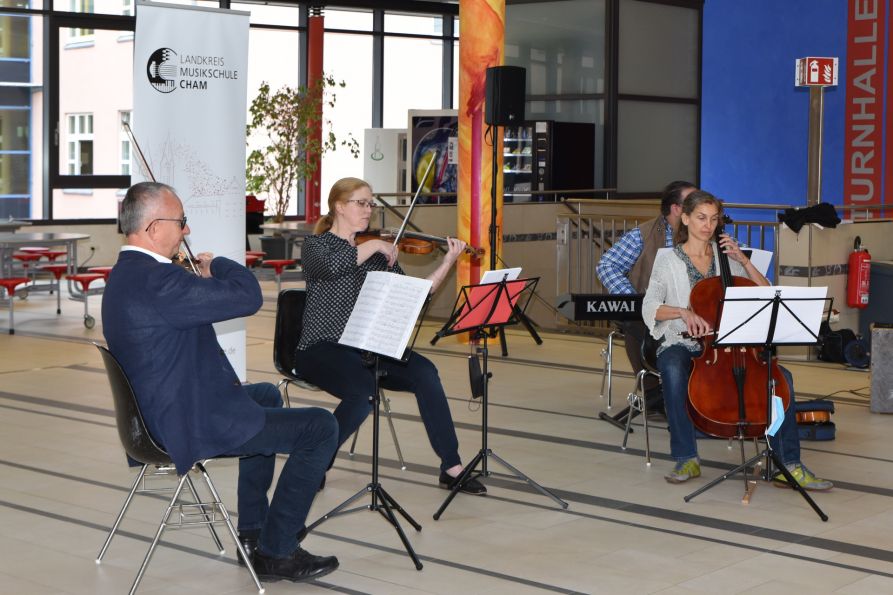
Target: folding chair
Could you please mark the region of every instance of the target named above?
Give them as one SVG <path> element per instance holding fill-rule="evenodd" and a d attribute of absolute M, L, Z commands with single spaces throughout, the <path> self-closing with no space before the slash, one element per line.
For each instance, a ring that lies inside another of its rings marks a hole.
<path fill-rule="evenodd" d="M 172 494 L 161 521 L 130 590 L 131 594 L 135 593 L 164 530 L 168 528 L 179 528 L 206 525 L 221 556 L 225 551 L 214 528 L 214 524 L 225 524 L 242 559 L 248 559 L 225 507 L 206 469 L 207 460 L 196 462 L 190 471 L 181 476 L 176 476 L 176 470 L 168 454 L 153 440 L 146 427 L 130 382 L 117 360 L 108 349 L 94 343 L 101 353 L 111 387 L 119 438 L 127 455 L 142 466 L 96 558 L 96 563 L 100 564 L 135 494 L 168 492 Z M 200 473 L 211 496 L 211 501 L 201 501 L 189 473 L 191 472 Z M 147 480 L 160 477 L 178 477 L 176 488 L 147 488 Z M 259 593 L 263 593 L 264 589 L 250 563 L 248 569 Z M 195 502 L 179 502 L 184 487 L 188 488 Z M 149 466 L 155 467 L 150 473 Z"/>

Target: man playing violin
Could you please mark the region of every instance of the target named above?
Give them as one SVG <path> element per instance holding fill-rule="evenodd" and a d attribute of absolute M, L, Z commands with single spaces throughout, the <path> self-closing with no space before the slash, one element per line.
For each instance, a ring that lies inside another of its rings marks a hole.
<path fill-rule="evenodd" d="M 169 185 L 145 181 L 129 188 L 122 204 L 120 224 L 127 240 L 109 277 L 102 303 L 103 331 L 111 352 L 117 357 L 130 380 L 149 431 L 170 456 L 180 474 L 187 473 L 196 461 L 219 456 L 240 456 L 238 484 L 239 536 L 260 579 L 300 581 L 321 577 L 339 567 L 335 556 L 314 556 L 298 545 L 306 516 L 336 446 L 337 428 L 332 414 L 321 408 L 284 409 L 278 389 L 270 383 L 242 385 L 218 342 L 212 324 L 254 314 L 264 301 L 256 277 L 238 262 L 206 253 L 198 254 L 198 276 L 170 261 L 189 231 L 180 199 Z M 280 473 L 272 501 L 267 501 L 277 453 L 289 455 Z"/>
<path fill-rule="evenodd" d="M 303 331 L 296 355 L 296 370 L 298 375 L 341 400 L 334 412 L 339 428 L 337 443 L 339 447 L 356 431 L 371 411 L 370 396 L 374 390 L 374 372 L 364 361 L 360 351 L 338 343 L 368 272 L 387 271 L 404 274 L 397 261 L 397 249 L 389 242 L 374 238 L 357 245 L 355 235 L 368 227 L 374 202 L 371 188 L 365 181 L 355 178 L 344 178 L 334 183 L 328 198 L 329 212 L 317 222 L 314 235 L 307 238 L 302 246 L 302 261 L 307 289 L 307 301 L 303 319 Z M 379 367 L 386 373 L 380 382 L 382 388 L 413 392 L 432 448 L 440 459 L 439 486 L 450 489 L 462 470 L 457 437 L 446 397 L 436 368 L 430 360 L 413 351 L 406 363 L 382 359 Z M 441 284 L 465 247 L 465 242 L 448 237 L 447 250 L 441 263 L 427 278 L 432 281 L 432 293 Z M 487 488 L 472 477 L 460 487 L 465 493 L 484 494 Z"/>
<path fill-rule="evenodd" d="M 689 378 L 693 359 L 701 353 L 702 345 L 692 338 L 701 338 L 712 331 L 708 322 L 690 309 L 691 290 L 700 280 L 717 275 L 714 256 L 719 248 L 727 254 L 732 275 L 748 277 L 758 285 L 769 285 L 768 280 L 755 268 L 733 238 L 722 233 L 718 244 L 712 240 L 722 216 L 722 203 L 710 193 L 695 190 L 684 199 L 674 248 L 657 254 L 643 304 L 643 318 L 653 337 L 661 342 L 657 352 L 657 366 L 660 372 L 666 412 L 671 436 L 671 455 L 676 462 L 674 469 L 664 478 L 670 483 L 681 483 L 700 475 L 700 470 L 694 425 L 686 410 Z M 829 481 L 817 478 L 800 460 L 800 441 L 795 415 L 793 381 L 789 370 L 779 367 L 790 390 L 791 400 L 783 422 L 769 442 L 794 478 L 803 488 L 811 490 L 829 490 L 833 484 Z M 774 477 L 775 485 L 787 485 L 781 474 Z"/>

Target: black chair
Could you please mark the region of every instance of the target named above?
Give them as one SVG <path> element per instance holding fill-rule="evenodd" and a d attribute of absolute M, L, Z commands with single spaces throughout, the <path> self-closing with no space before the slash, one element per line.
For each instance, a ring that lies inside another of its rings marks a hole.
<path fill-rule="evenodd" d="M 275 367 L 283 377 L 277 387 L 284 387 L 283 394 L 285 405 L 290 408 L 288 388 L 291 383 L 312 391 L 319 391 L 319 388 L 298 376 L 295 371 L 296 349 L 299 343 L 303 329 L 303 316 L 306 303 L 306 289 L 291 288 L 280 291 L 277 301 L 277 312 L 274 333 L 273 356 Z M 380 391 L 381 400 L 402 470 L 406 468 L 391 415 L 390 400 Z M 348 454 L 353 457 L 359 429 L 355 434 Z"/>
<path fill-rule="evenodd" d="M 660 373 L 657 368 L 657 350 L 659 343 L 647 332 L 641 344 L 641 357 L 644 368 L 636 374 L 634 389 L 628 396 L 629 410 L 626 421 L 626 425 L 622 445 L 622 449 L 626 450 L 628 437 L 630 433 L 634 411 L 642 415 L 645 438 L 645 451 L 646 465 L 651 466 L 648 413 L 649 408 L 656 409 L 662 400 L 660 394 L 648 395 L 645 390 L 645 378 L 650 375 L 660 381 Z"/>
<path fill-rule="evenodd" d="M 146 493 L 172 492 L 167 508 L 130 590 L 131 594 L 135 593 L 164 530 L 168 528 L 192 527 L 206 525 L 220 554 L 226 553 L 214 528 L 214 524 L 225 524 L 243 559 L 248 559 L 225 507 L 205 467 L 207 460 L 195 462 L 190 472 L 201 473 L 212 499 L 202 502 L 188 473 L 178 477 L 168 454 L 155 442 L 146 427 L 131 385 L 120 364 L 107 348 L 96 345 L 101 354 L 110 384 L 114 405 L 118 435 L 127 455 L 142 466 L 110 531 L 96 559 L 96 563 L 100 564 L 135 494 Z M 149 479 L 177 477 L 178 481 L 176 487 L 151 488 L 147 486 Z M 260 594 L 265 591 L 250 563 L 247 567 Z M 179 502 L 185 485 L 195 501 L 191 502 Z"/>

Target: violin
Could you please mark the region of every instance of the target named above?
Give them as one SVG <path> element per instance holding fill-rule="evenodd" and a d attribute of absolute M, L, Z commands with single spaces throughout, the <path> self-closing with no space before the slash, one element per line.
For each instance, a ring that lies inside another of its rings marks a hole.
<path fill-rule="evenodd" d="M 831 413 L 828 411 L 801 411 L 796 413 L 796 420 L 798 424 L 816 424 L 830 422 L 831 418 Z"/>
<path fill-rule="evenodd" d="M 774 384 L 774 393 L 782 399 L 786 410 L 790 404 L 790 390 L 773 355 L 768 368 L 759 348 L 738 346 L 715 346 L 712 341 L 703 340 L 703 353 L 693 360 L 693 367 L 689 380 L 688 410 L 695 427 L 710 435 L 726 438 L 753 438 L 764 434 L 768 421 L 767 389 L 770 377 Z M 724 227 L 718 224 L 715 237 L 719 263 L 720 275 L 701 280 L 692 289 L 690 297 L 690 309 L 707 321 L 711 328 L 717 329 L 721 314 L 722 301 L 727 287 L 757 285 L 750 278 L 732 276 L 728 256 L 717 243 Z M 731 223 L 730 219 L 724 217 L 724 223 Z"/>
<path fill-rule="evenodd" d="M 447 238 L 411 231 L 404 231 L 397 244 L 398 250 L 407 254 L 428 254 L 433 251 L 435 245 L 443 245 L 447 244 Z M 386 229 L 367 230 L 356 234 L 355 239 L 356 245 L 374 239 L 381 239 L 392 242 L 397 235 L 398 231 L 394 229 L 384 228 Z M 470 246 L 465 246 L 464 253 L 479 256 L 485 253 L 484 249 Z"/>

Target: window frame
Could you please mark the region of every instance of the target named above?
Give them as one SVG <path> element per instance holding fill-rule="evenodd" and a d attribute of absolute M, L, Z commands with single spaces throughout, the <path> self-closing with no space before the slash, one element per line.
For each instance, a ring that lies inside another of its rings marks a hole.
<path fill-rule="evenodd" d="M 74 175 L 60 174 L 60 158 L 61 128 L 66 124 L 62 121 L 60 111 L 59 82 L 60 71 L 59 56 L 62 49 L 60 42 L 62 28 L 86 28 L 122 31 L 133 34 L 135 30 L 135 17 L 89 13 L 81 15 L 66 13 L 50 13 L 45 19 L 45 34 L 47 53 L 45 68 L 44 135 L 44 206 L 45 220 L 53 223 L 75 221 L 80 224 L 108 222 L 109 218 L 57 219 L 53 217 L 53 195 L 55 190 L 90 190 L 100 188 L 128 188 L 131 183 L 131 175 L 100 174 Z"/>

